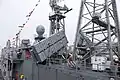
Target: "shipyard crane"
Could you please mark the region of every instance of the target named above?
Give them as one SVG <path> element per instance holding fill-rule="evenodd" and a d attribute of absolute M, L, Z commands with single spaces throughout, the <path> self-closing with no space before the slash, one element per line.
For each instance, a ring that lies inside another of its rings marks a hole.
<path fill-rule="evenodd" d="M 91 66 L 91 63 L 93 66 L 91 58 L 92 60 L 93 56 L 107 56 L 107 58 L 110 62 L 110 66 L 111 70 L 114 70 L 113 66 L 115 62 L 113 58 L 114 55 L 116 55 L 118 59 L 118 65 L 120 64 L 119 62 L 120 60 L 120 28 L 118 16 L 117 9 L 116 0 L 81 0 L 80 10 L 79 14 L 77 27 L 75 39 L 74 44 L 74 49 L 73 53 L 74 57 L 74 60 L 76 60 L 78 55 L 82 56 L 82 60 L 79 62 L 84 62 L 82 63 L 88 66 Z M 119 71 L 119 67 L 118 66 L 118 71 Z M 78 50 L 78 54 L 77 52 Z M 96 57 L 95 59 L 97 59 Z"/>
<path fill-rule="evenodd" d="M 120 29 L 118 15 L 117 11 L 116 0 L 81 0 L 80 11 L 78 19 L 78 21 L 76 33 L 74 48 L 74 59 L 76 55 L 76 50 L 82 51 L 84 47 L 84 51 L 87 51 L 86 54 L 84 52 L 83 57 L 83 58 L 87 58 L 93 55 L 97 55 L 104 54 L 110 55 L 110 59 L 113 63 L 113 55 L 117 55 L 118 58 L 120 58 Z M 80 56 L 82 53 L 83 52 L 79 52 Z M 88 48 L 90 49 L 88 52 L 87 49 Z M 82 43 L 84 42 L 85 44 Z"/>

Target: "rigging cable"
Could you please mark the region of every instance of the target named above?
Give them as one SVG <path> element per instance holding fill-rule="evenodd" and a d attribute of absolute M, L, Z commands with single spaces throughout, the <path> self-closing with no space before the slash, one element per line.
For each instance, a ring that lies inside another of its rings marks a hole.
<path fill-rule="evenodd" d="M 17 40 L 17 39 L 19 36 L 21 32 L 30 19 L 31 16 L 39 4 L 40 2 L 40 0 L 37 1 L 39 2 L 37 2 L 32 10 L 33 11 L 30 11 L 28 15 L 26 15 L 27 20 L 25 21 L 26 22 L 21 25 L 23 26 L 17 26 L 20 27 L 20 31 L 19 29 L 18 33 L 16 33 L 16 37 L 12 38 L 13 42 L 12 40 L 13 45 L 15 45 L 15 43 Z"/>

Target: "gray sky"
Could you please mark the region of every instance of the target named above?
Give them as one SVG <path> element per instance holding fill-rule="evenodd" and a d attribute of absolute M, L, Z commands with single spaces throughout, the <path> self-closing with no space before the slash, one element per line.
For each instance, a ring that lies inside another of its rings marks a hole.
<path fill-rule="evenodd" d="M 11 41 L 13 37 L 14 38 L 16 33 L 18 32 L 19 28 L 17 26 L 21 25 L 25 22 L 27 18 L 25 18 L 28 13 L 33 9 L 38 0 L 0 0 L 0 31 L 1 29 L 0 34 L 0 46 L 5 46 L 6 42 L 9 38 Z M 30 41 L 33 41 L 34 35 L 35 34 L 36 34 L 35 30 L 37 25 L 41 24 L 41 25 L 45 26 L 46 32 L 44 33 L 48 35 L 49 31 L 49 21 L 48 19 L 49 13 L 51 10 L 49 6 L 49 0 L 41 0 L 40 4 L 39 5 L 32 15 L 31 18 L 25 27 L 21 34 L 21 38 L 28 38 L 32 40 Z M 66 21 L 66 34 L 68 38 L 69 42 L 69 44 L 73 44 L 73 43 L 75 36 L 76 29 L 78 17 L 80 4 L 80 0 L 67 0 L 65 1 L 66 5 L 70 8 L 73 8 L 73 11 L 69 12 L 66 16 L 67 16 Z M 120 4 L 120 0 L 117 0 L 117 4 L 119 2 Z M 119 5 L 118 7 L 120 7 Z"/>

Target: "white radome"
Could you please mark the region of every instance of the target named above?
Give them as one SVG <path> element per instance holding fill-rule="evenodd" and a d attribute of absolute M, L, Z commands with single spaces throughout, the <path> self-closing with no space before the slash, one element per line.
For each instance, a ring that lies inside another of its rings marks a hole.
<path fill-rule="evenodd" d="M 44 34 L 45 30 L 44 26 L 40 25 L 38 25 L 36 29 L 36 31 L 39 36 Z"/>

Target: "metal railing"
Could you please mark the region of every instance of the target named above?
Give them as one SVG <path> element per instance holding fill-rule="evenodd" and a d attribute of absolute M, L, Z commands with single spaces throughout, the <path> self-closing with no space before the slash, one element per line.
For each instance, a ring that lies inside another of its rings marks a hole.
<path fill-rule="evenodd" d="M 90 70 L 94 72 L 106 73 L 109 75 L 102 75 L 110 78 L 114 78 L 114 80 L 120 80 L 120 66 L 116 65 L 112 65 L 100 64 L 86 63 L 82 63 L 84 64 L 78 64 L 76 65 L 76 69 L 77 71 L 86 70 Z M 77 69 L 80 68 L 80 70 Z"/>

